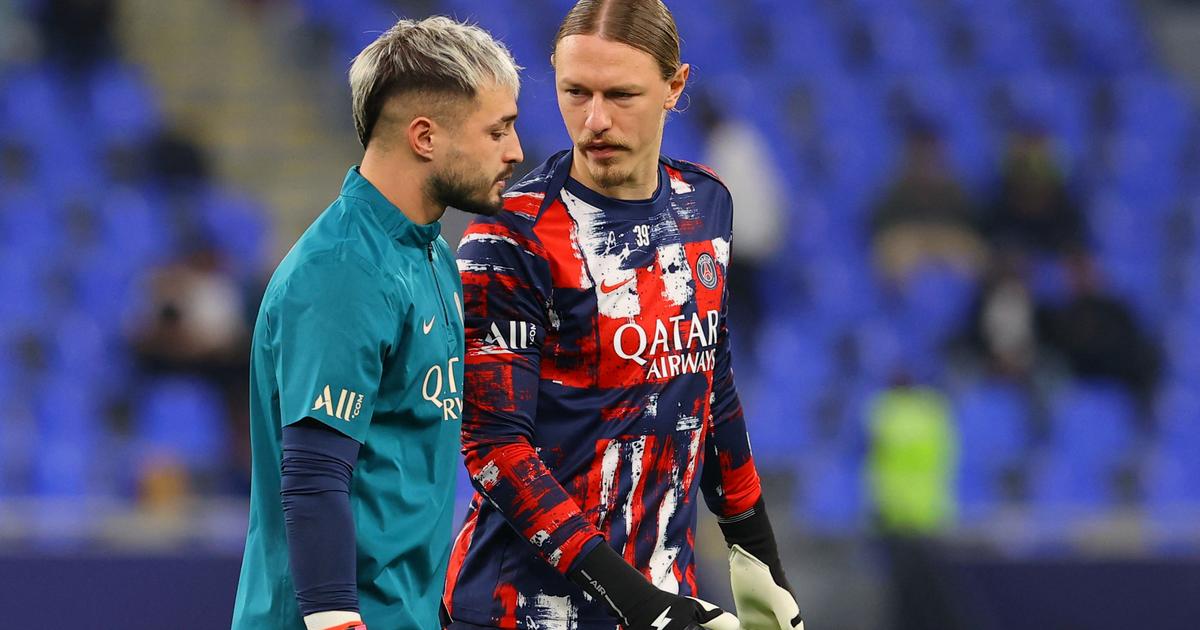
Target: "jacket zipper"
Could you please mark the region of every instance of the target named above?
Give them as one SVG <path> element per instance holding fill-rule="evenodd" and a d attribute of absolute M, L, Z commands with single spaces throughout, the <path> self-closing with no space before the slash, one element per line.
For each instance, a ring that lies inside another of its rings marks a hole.
<path fill-rule="evenodd" d="M 427 251 L 429 264 L 429 268 L 433 277 L 438 296 L 439 302 L 441 305 L 443 313 L 445 329 L 450 330 L 449 316 L 441 286 L 438 278 L 436 269 L 434 266 L 434 256 L 433 243 L 427 244 Z"/>

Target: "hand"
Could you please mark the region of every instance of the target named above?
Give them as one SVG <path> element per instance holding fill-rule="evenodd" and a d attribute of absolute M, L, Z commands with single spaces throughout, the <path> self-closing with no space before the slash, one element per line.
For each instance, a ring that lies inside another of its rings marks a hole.
<path fill-rule="evenodd" d="M 776 583 L 767 565 L 735 543 L 731 548 L 730 559 L 730 579 L 738 617 L 744 630 L 804 630 L 804 625 L 797 602 L 790 592 Z"/>
<path fill-rule="evenodd" d="M 679 596 L 660 590 L 651 599 L 633 608 L 624 621 L 625 630 L 740 630 L 740 625 L 736 617 L 707 602 L 698 599 Z"/>
<path fill-rule="evenodd" d="M 658 588 L 631 566 L 605 542 L 602 541 L 576 561 L 576 565 L 568 574 L 588 595 L 604 603 L 627 630 L 741 630 L 737 618 L 709 603 L 668 592 Z"/>

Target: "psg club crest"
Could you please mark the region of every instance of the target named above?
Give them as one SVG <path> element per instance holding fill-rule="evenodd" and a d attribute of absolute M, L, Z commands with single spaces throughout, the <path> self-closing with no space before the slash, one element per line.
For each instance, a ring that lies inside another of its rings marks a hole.
<path fill-rule="evenodd" d="M 704 287 L 708 289 L 713 289 L 716 287 L 718 278 L 716 265 L 715 261 L 711 255 L 707 253 L 702 253 L 699 257 L 696 264 L 696 270 L 697 278 Z"/>

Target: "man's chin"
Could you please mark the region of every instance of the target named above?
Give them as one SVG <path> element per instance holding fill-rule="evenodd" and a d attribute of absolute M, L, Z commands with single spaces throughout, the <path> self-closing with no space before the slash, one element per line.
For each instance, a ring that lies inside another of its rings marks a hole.
<path fill-rule="evenodd" d="M 455 208 L 465 213 L 487 216 L 494 216 L 502 211 L 502 198 L 497 194 L 488 196 L 487 200 L 474 200 L 466 201 L 456 204 L 450 204 Z"/>
<path fill-rule="evenodd" d="M 593 164 L 589 169 L 592 180 L 599 186 L 603 188 L 614 188 L 622 185 L 628 182 L 630 178 L 630 174 L 614 166 L 610 162 L 602 164 Z"/>

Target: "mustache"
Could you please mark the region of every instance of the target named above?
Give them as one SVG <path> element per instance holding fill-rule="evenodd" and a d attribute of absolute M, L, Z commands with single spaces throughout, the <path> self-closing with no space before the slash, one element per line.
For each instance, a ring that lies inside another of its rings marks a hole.
<path fill-rule="evenodd" d="M 515 168 L 511 166 L 503 172 L 501 176 L 497 177 L 495 181 L 507 180 L 511 179 L 515 172 Z"/>
<path fill-rule="evenodd" d="M 623 141 L 615 138 L 604 136 L 596 136 L 588 133 L 576 140 L 576 145 L 582 148 L 592 144 L 603 144 L 614 148 L 623 149 L 629 149 L 628 145 Z"/>

